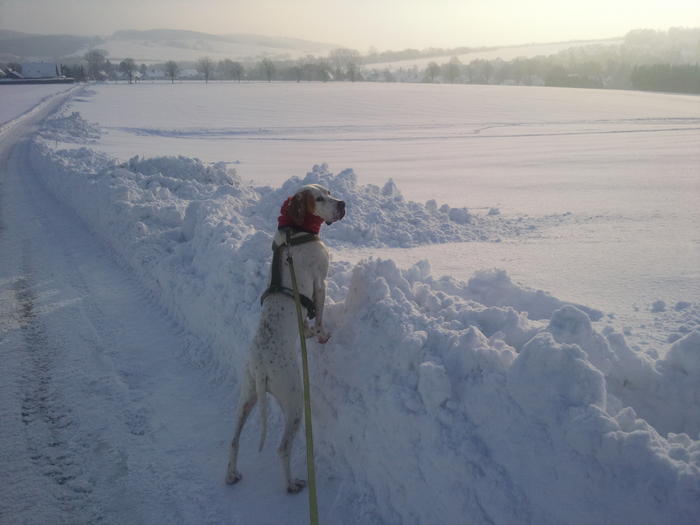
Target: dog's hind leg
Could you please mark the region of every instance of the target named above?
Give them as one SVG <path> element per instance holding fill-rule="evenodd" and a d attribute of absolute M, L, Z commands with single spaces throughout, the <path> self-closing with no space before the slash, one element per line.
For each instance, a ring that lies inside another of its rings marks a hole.
<path fill-rule="evenodd" d="M 234 484 L 241 480 L 242 476 L 237 470 L 237 460 L 241 434 L 246 421 L 257 401 L 257 397 L 255 383 L 248 369 L 243 385 L 242 385 L 234 435 L 231 444 L 226 480 L 226 484 Z"/>
<path fill-rule="evenodd" d="M 287 399 L 280 403 L 285 417 L 285 427 L 283 436 L 278 451 L 282 463 L 285 483 L 288 493 L 298 493 L 306 486 L 306 482 L 301 479 L 292 478 L 291 474 L 290 463 L 291 453 L 294 439 L 300 427 L 302 417 L 301 394 L 297 391 L 295 393 L 298 399 Z"/>

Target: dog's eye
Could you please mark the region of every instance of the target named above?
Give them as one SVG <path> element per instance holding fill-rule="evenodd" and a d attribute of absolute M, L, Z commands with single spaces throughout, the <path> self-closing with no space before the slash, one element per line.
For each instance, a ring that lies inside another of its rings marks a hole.
<path fill-rule="evenodd" d="M 318 202 L 321 202 L 325 199 L 324 198 L 320 196 L 316 198 L 317 203 Z"/>

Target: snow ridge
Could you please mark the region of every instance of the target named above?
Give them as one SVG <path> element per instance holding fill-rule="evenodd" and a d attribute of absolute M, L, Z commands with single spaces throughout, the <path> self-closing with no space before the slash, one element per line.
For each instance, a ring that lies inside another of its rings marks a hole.
<path fill-rule="evenodd" d="M 655 360 L 631 350 L 620 332 L 598 332 L 591 323 L 601 312 L 514 285 L 503 271 L 479 272 L 469 283 L 433 278 L 425 261 L 403 271 L 391 260 L 369 259 L 355 265 L 333 263 L 328 285 L 327 325 L 334 336 L 324 348 L 311 344 L 312 374 L 321 510 L 334 523 L 668 523 L 694 524 L 700 512 L 700 384 L 700 331 L 694 330 L 675 341 L 663 358 Z M 55 150 L 40 136 L 31 144 L 34 168 L 49 189 L 76 212 L 121 257 L 156 298 L 182 324 L 208 342 L 210 350 L 190 356 L 235 385 L 259 314 L 259 297 L 266 283 L 272 230 L 281 201 L 303 183 L 320 182 L 348 202 L 348 218 L 321 231 L 330 244 L 410 246 L 417 243 L 494 238 L 505 232 L 518 235 L 517 227 L 495 215 L 476 216 L 467 211 L 406 202 L 392 181 L 382 188 L 359 185 L 352 170 L 333 175 L 325 165 L 316 166 L 304 179 L 291 178 L 280 189 L 248 187 L 222 165 L 207 166 L 192 158 L 133 159 L 123 166 L 88 149 Z"/>
<path fill-rule="evenodd" d="M 515 237 L 530 234 L 543 224 L 548 226 L 570 219 L 567 214 L 546 217 L 539 220 L 518 218 L 508 219 L 501 217 L 497 209 L 492 207 L 487 213 L 476 214 L 465 208 L 453 208 L 446 204 L 440 206 L 432 199 L 423 204 L 406 200 L 397 186 L 391 178 L 382 188 L 373 184 L 361 185 L 353 169 L 346 169 L 337 174 L 332 173 L 327 164 L 314 165 L 304 178 L 290 177 L 279 189 L 258 188 L 261 194 L 260 202 L 255 211 L 262 220 L 256 226 L 262 229 L 269 229 L 270 217 L 275 217 L 281 202 L 298 188 L 307 184 L 320 184 L 330 189 L 333 195 L 346 201 L 348 212 L 345 219 L 324 231 L 324 240 L 332 245 L 356 245 L 378 247 L 405 247 L 452 242 L 487 241 L 500 241 L 502 237 Z"/>

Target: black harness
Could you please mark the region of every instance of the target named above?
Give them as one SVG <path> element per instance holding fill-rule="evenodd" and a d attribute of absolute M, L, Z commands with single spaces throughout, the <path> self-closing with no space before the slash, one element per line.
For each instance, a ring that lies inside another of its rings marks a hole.
<path fill-rule="evenodd" d="M 270 294 L 280 293 L 288 296 L 294 299 L 294 293 L 292 289 L 282 286 L 281 264 L 282 250 L 285 246 L 293 246 L 309 242 L 318 241 L 321 239 L 316 234 L 300 231 L 288 227 L 279 229 L 285 233 L 286 240 L 281 244 L 272 243 L 273 256 L 271 270 L 271 278 L 270 285 L 261 297 L 261 305 Z M 313 319 L 316 314 L 316 310 L 313 300 L 304 295 L 299 294 L 301 304 L 306 308 L 308 318 Z M 291 236 L 296 233 L 304 233 L 302 235 Z"/>

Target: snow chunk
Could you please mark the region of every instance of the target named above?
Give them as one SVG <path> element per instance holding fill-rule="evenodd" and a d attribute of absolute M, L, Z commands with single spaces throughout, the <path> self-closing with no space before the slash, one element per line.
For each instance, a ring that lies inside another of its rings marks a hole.
<path fill-rule="evenodd" d="M 450 396 L 450 383 L 444 366 L 428 361 L 420 364 L 418 368 L 418 389 L 422 399 L 428 411 L 433 412 L 439 408 Z"/>
<path fill-rule="evenodd" d="M 516 286 L 505 271 L 498 269 L 491 269 L 476 272 L 474 276 L 469 280 L 466 290 L 472 299 L 488 306 L 513 306 L 519 310 L 527 312 L 529 317 L 533 319 L 548 319 L 555 310 L 567 304 L 555 298 L 546 292 L 539 290 L 532 290 Z M 574 305 L 583 311 L 593 320 L 598 320 L 604 315 L 600 311 L 580 305 Z"/>
<path fill-rule="evenodd" d="M 554 336 L 555 340 L 561 343 L 575 344 L 586 352 L 589 360 L 602 372 L 608 374 L 612 367 L 612 363 L 615 357 L 606 339 L 600 334 L 594 331 L 590 319 L 586 313 L 571 305 L 566 305 L 553 313 L 547 330 Z"/>
<path fill-rule="evenodd" d="M 451 208 L 448 213 L 448 216 L 451 221 L 464 225 L 470 223 L 472 218 L 471 214 L 468 212 L 467 208 Z"/>
<path fill-rule="evenodd" d="M 588 361 L 584 352 L 577 345 L 561 344 L 557 343 L 551 334 L 542 333 L 527 343 L 515 360 L 508 376 L 508 389 L 522 408 L 553 425 L 564 417 L 565 413 L 572 407 L 585 407 L 593 405 L 605 410 L 606 387 L 603 374 Z"/>
<path fill-rule="evenodd" d="M 402 201 L 403 197 L 396 184 L 393 179 L 389 179 L 385 184 L 381 191 L 381 194 L 386 197 L 393 198 L 391 199 Z"/>
<path fill-rule="evenodd" d="M 672 345 L 665 358 L 665 362 L 672 366 L 676 367 L 686 375 L 690 376 L 694 376 L 700 379 L 700 330 L 695 330 L 679 340 Z"/>
<path fill-rule="evenodd" d="M 145 159 L 135 156 L 129 160 L 125 167 L 132 171 L 148 175 L 166 175 L 171 178 L 188 181 L 195 181 L 205 184 L 227 185 L 236 186 L 240 185 L 240 180 L 234 168 L 228 168 L 225 163 L 218 163 L 206 165 L 198 159 L 180 156 L 176 157 L 158 157 Z"/>
<path fill-rule="evenodd" d="M 666 309 L 666 303 L 662 300 L 658 300 L 654 301 L 651 306 L 650 310 L 654 313 L 664 312 Z"/>
<path fill-rule="evenodd" d="M 46 139 L 60 142 L 82 144 L 91 144 L 96 142 L 101 136 L 100 128 L 97 125 L 89 123 L 77 112 L 73 112 L 66 116 L 60 115 L 54 116 L 46 120 L 40 132 L 40 136 Z"/>

